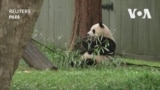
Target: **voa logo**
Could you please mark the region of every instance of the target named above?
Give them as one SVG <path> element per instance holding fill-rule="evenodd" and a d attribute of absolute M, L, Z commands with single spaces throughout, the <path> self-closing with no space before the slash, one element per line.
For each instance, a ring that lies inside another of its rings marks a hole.
<path fill-rule="evenodd" d="M 138 16 L 143 18 L 141 19 L 147 19 L 145 18 L 150 19 L 152 18 L 150 13 L 149 9 L 145 9 L 142 11 L 135 9 L 128 9 L 128 13 L 129 13 L 131 19 L 135 19 L 137 15 Z"/>

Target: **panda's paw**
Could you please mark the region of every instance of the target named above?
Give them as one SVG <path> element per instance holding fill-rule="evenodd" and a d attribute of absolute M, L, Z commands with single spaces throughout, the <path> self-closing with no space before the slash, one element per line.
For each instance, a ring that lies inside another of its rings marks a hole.
<path fill-rule="evenodd" d="M 69 64 L 73 67 L 74 66 L 74 62 L 73 61 Z"/>
<path fill-rule="evenodd" d="M 76 61 L 72 61 L 68 64 L 72 67 L 76 67 L 80 65 L 80 62 Z"/>
<path fill-rule="evenodd" d="M 69 66 L 74 67 L 75 66 L 75 62 L 71 61 L 69 64 Z"/>

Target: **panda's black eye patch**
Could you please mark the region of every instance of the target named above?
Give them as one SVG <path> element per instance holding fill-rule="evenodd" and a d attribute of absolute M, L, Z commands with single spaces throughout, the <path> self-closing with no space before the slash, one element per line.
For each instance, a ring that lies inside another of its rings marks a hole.
<path fill-rule="evenodd" d="M 92 31 L 95 35 L 95 29 L 94 29 Z"/>

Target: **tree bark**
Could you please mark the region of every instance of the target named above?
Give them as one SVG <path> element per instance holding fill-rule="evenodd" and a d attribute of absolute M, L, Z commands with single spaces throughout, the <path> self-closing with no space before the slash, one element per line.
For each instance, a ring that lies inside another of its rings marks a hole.
<path fill-rule="evenodd" d="M 101 0 L 75 0 L 75 8 L 74 23 L 72 33 L 70 44 L 70 48 L 71 50 L 75 48 L 76 41 L 77 41 L 79 37 L 80 39 L 84 37 L 89 30 L 92 25 L 99 22 L 102 22 L 102 11 L 101 2 L 102 4 Z"/>
<path fill-rule="evenodd" d="M 12 79 L 12 77 L 14 73 L 17 68 L 21 57 L 26 45 L 30 38 L 33 31 L 34 26 L 37 19 L 40 11 L 40 7 L 42 3 L 42 0 L 0 0 L 0 39 L 0 90 L 9 90 L 10 86 L 10 83 Z M 9 9 L 16 9 L 14 10 L 23 9 L 30 9 L 32 13 L 28 14 L 18 14 L 20 15 L 20 19 L 9 19 L 9 14 L 10 16 Z"/>

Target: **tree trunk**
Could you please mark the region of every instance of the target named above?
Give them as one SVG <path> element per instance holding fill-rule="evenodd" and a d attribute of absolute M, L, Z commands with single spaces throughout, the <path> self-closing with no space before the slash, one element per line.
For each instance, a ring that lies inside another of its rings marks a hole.
<path fill-rule="evenodd" d="M 92 25 L 99 22 L 102 22 L 102 13 L 101 0 L 75 0 L 75 8 L 74 23 L 72 33 L 70 45 L 70 48 L 71 50 L 75 48 L 76 41 L 77 41 L 79 37 L 80 39 L 84 37 L 89 30 Z"/>
<path fill-rule="evenodd" d="M 0 90 L 9 90 L 10 86 L 10 83 L 12 79 L 12 77 L 14 73 L 17 68 L 21 57 L 26 45 L 30 38 L 33 31 L 34 26 L 37 19 L 40 11 L 40 7 L 42 3 L 42 0 L 0 0 L 0 40 Z M 14 14 L 8 11 L 12 9 L 15 13 L 15 10 L 26 9 L 30 9 L 31 12 L 21 14 L 19 13 Z M 9 19 L 10 14 L 11 15 L 20 15 L 20 19 Z"/>

